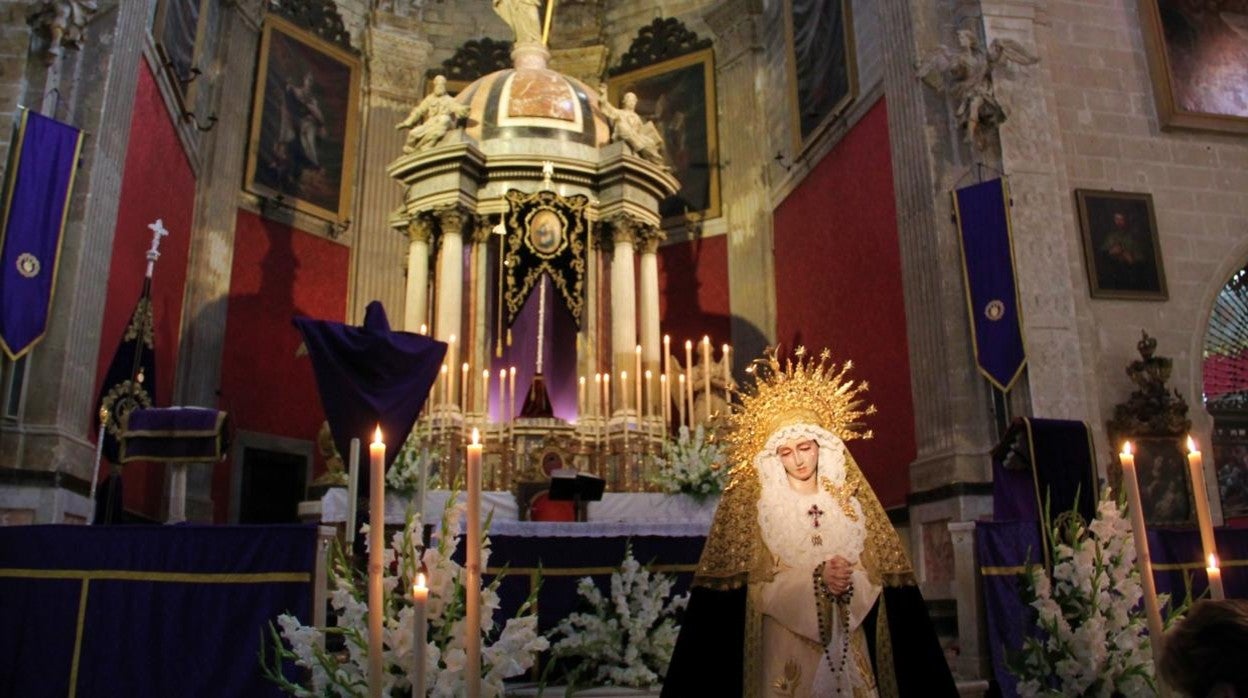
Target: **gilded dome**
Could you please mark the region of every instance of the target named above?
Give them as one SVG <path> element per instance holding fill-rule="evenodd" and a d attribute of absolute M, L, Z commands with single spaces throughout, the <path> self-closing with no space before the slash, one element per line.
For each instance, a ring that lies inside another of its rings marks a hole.
<path fill-rule="evenodd" d="M 470 107 L 465 134 L 480 144 L 494 139 L 541 138 L 577 143 L 597 148 L 609 143 L 610 129 L 599 110 L 597 94 L 580 81 L 544 67 L 518 67 L 498 71 L 480 78 L 462 90 L 456 99 Z"/>

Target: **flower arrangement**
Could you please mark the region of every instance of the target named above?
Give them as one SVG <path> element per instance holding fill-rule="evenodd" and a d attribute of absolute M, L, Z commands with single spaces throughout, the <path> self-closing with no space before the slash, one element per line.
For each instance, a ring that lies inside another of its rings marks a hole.
<path fill-rule="evenodd" d="M 408 495 L 418 492 L 422 469 L 428 471 L 426 487 L 437 489 L 440 485 L 439 481 L 441 453 L 428 442 L 428 435 L 418 427 L 412 429 L 386 474 L 387 488 Z"/>
<path fill-rule="evenodd" d="M 589 576 L 579 580 L 577 591 L 588 611 L 572 613 L 550 632 L 552 660 L 569 660 L 570 670 L 568 684 L 574 684 L 584 677 L 595 683 L 639 688 L 653 686 L 661 682 L 671 658 L 679 630 L 675 617 L 688 603 L 688 594 L 672 597 L 673 577 L 659 573 L 653 574 L 634 558 L 630 546 L 620 567 L 611 575 L 610 598 L 605 597 Z"/>
<path fill-rule="evenodd" d="M 1046 524 L 1050 531 L 1050 558 L 1053 564 L 1052 581 L 1041 565 L 1031 564 L 1023 576 L 1022 599 L 1037 612 L 1040 633 L 1027 638 L 1020 652 L 1011 658 L 1010 669 L 1018 679 L 1017 692 L 1022 696 L 1070 696 L 1155 695 L 1157 691 L 1150 643 L 1144 611 L 1140 608 L 1142 593 L 1130 520 L 1125 515 L 1125 504 L 1111 498 L 1108 489 L 1099 500 L 1096 518 L 1088 525 L 1074 511 Z M 1159 605 L 1168 604 L 1168 595 L 1159 595 Z"/>
<path fill-rule="evenodd" d="M 465 569 L 450 558 L 460 539 L 459 523 L 464 513 L 463 503 L 446 509 L 433 545 L 418 556 L 420 520 L 410 515 L 403 530 L 395 533 L 385 556 L 383 641 L 384 695 L 408 696 L 412 688 L 408 677 L 414 662 L 414 606 L 408 591 L 422 561 L 428 578 L 426 672 L 430 696 L 449 698 L 465 694 L 464 663 Z M 292 696 L 363 696 L 367 694 L 368 636 L 367 576 L 352 567 L 340 547 L 335 548 L 330 568 L 330 603 L 338 619 L 335 627 L 303 626 L 298 619 L 285 613 L 276 620 L 279 628 L 270 627 L 273 656 L 268 657 L 262 645 L 261 660 L 264 674 Z M 492 618 L 498 607 L 500 575 L 482 589 L 482 695 L 502 696 L 504 679 L 524 673 L 534 664 L 536 654 L 549 648 L 548 640 L 537 633 L 537 618 L 532 606 L 537 589 L 499 631 Z M 308 673 L 305 681 L 287 679 L 283 663 L 292 661 Z M 342 651 L 325 650 L 326 637 L 341 637 Z M 485 568 L 490 552 L 488 535 L 483 541 L 481 567 Z"/>
<path fill-rule="evenodd" d="M 726 465 L 727 460 L 724 448 L 699 424 L 692 433 L 687 426 L 681 426 L 677 439 L 665 445 L 662 459 L 659 463 L 654 481 L 666 492 L 687 494 L 699 500 L 720 493 L 724 486 L 728 469 Z"/>

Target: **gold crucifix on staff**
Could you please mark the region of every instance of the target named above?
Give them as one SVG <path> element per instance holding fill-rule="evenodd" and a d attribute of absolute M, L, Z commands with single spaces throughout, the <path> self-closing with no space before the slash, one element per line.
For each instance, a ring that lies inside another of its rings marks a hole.
<path fill-rule="evenodd" d="M 554 7 L 556 0 L 547 0 L 545 7 L 545 12 L 542 35 L 542 44 L 548 46 L 549 42 L 549 38 L 553 15 Z"/>

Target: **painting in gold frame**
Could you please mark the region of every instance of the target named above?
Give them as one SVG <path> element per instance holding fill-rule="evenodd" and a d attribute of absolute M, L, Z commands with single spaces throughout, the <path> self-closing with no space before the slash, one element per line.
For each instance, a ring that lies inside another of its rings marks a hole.
<path fill-rule="evenodd" d="M 666 157 L 681 187 L 677 194 L 660 203 L 660 213 L 665 221 L 710 219 L 720 216 L 720 204 L 714 61 L 712 49 L 704 49 L 611 77 L 607 83 L 609 100 L 619 106 L 623 94 L 633 92 L 638 98 L 636 111 L 644 120 L 653 120 L 664 137 Z"/>
<path fill-rule="evenodd" d="M 809 143 L 843 112 L 857 96 L 858 88 L 852 18 L 850 0 L 784 0 L 784 16 L 787 50 L 791 123 L 795 153 L 801 153 Z"/>
<path fill-rule="evenodd" d="M 265 197 L 277 199 L 298 210 L 330 221 L 343 222 L 349 217 L 358 133 L 360 78 L 360 61 L 355 55 L 283 19 L 270 15 L 264 21 L 253 107 L 245 185 L 248 190 Z"/>
<path fill-rule="evenodd" d="M 1193 129 L 1248 134 L 1248 0 L 1211 0 L 1200 2 L 1185 0 L 1139 0 L 1139 11 L 1160 126 L 1164 129 Z"/>
<path fill-rule="evenodd" d="M 1164 301 L 1168 299 L 1168 294 L 1156 220 L 1151 195 L 1144 193 L 1135 193 L 1078 189 L 1075 193 L 1091 296 L 1097 298 Z"/>

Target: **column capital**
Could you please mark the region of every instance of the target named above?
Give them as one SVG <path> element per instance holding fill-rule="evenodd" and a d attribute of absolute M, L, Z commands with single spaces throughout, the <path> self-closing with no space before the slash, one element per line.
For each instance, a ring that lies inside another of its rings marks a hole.
<path fill-rule="evenodd" d="M 601 227 L 603 241 L 611 244 L 626 243 L 631 244 L 635 243 L 644 225 L 639 219 L 627 213 L 615 213 L 603 219 Z"/>
<path fill-rule="evenodd" d="M 636 243 L 641 254 L 655 254 L 659 246 L 667 237 L 665 232 L 660 227 L 651 225 L 641 224 L 636 234 Z"/>
<path fill-rule="evenodd" d="M 470 213 L 457 203 L 433 209 L 433 215 L 439 223 L 441 235 L 446 235 L 450 234 L 462 236 L 464 227 L 468 221 Z"/>
<path fill-rule="evenodd" d="M 494 219 L 487 215 L 478 215 L 474 217 L 471 238 L 472 243 L 478 245 L 488 243 L 497 223 Z"/>
<path fill-rule="evenodd" d="M 410 242 L 420 242 L 429 243 L 435 231 L 435 222 L 430 216 L 424 215 L 418 215 L 410 219 L 407 230 L 407 236 Z"/>

